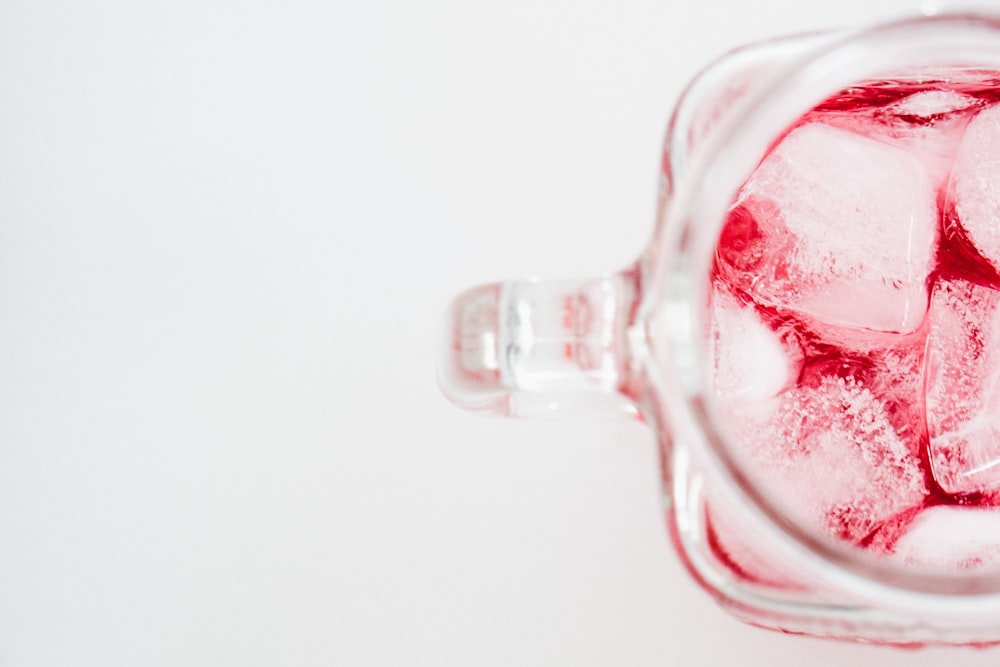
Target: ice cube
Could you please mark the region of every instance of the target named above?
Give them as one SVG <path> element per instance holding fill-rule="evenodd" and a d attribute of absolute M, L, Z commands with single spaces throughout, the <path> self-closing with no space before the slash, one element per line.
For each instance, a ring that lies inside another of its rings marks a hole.
<path fill-rule="evenodd" d="M 892 558 L 907 566 L 951 572 L 958 570 L 980 570 L 1000 567 L 1000 511 L 995 509 L 952 506 L 936 506 L 922 510 L 913 520 L 892 547 Z"/>
<path fill-rule="evenodd" d="M 930 463 L 935 480 L 946 492 L 958 494 L 986 491 L 1000 488 L 1000 349 L 1000 292 L 966 281 L 957 279 L 937 282 L 932 294 L 929 315 L 930 327 L 927 344 L 925 378 L 926 388 L 925 407 L 929 438 Z"/>
<path fill-rule="evenodd" d="M 919 119 L 929 119 L 966 109 L 978 103 L 978 99 L 953 90 L 926 90 L 912 94 L 889 106 L 888 110 L 898 116 Z"/>
<path fill-rule="evenodd" d="M 917 333 L 905 335 L 876 334 L 871 347 L 848 349 L 831 345 L 822 339 L 812 342 L 798 379 L 799 386 L 817 387 L 834 378 L 840 378 L 866 388 L 880 401 L 888 420 L 914 456 L 919 457 L 926 433 L 923 399 L 923 376 L 926 327 L 922 327 Z"/>
<path fill-rule="evenodd" d="M 879 106 L 830 112 L 823 117 L 824 123 L 885 143 L 905 152 L 924 166 L 935 191 L 946 185 L 957 147 L 968 122 L 981 102 L 974 97 L 951 90 L 927 90 L 914 93 L 884 107 Z"/>
<path fill-rule="evenodd" d="M 792 131 L 763 161 L 741 191 L 729 220 L 720 237 L 717 265 L 721 276 L 762 304 L 790 310 L 826 324 L 888 332 L 911 332 L 920 324 L 927 306 L 926 280 L 930 271 L 937 238 L 936 191 L 923 165 L 905 151 L 846 130 L 812 122 Z"/>
<path fill-rule="evenodd" d="M 713 292 L 713 343 L 715 363 L 715 384 L 716 394 L 724 405 L 754 412 L 757 417 L 763 417 L 776 407 L 775 397 L 795 379 L 802 361 L 802 351 L 789 330 L 783 335 L 766 324 L 756 309 L 742 303 L 732 295 L 717 289 Z"/>
<path fill-rule="evenodd" d="M 1000 168 L 1000 107 L 992 106 L 977 114 L 968 125 L 959 145 L 951 172 L 952 192 L 958 223 L 971 243 L 994 268 L 1000 269 Z"/>
<path fill-rule="evenodd" d="M 859 541 L 890 517 L 921 503 L 927 492 L 912 435 L 899 434 L 894 426 L 883 401 L 854 377 L 826 376 L 812 387 L 800 386 L 781 394 L 778 408 L 765 421 L 743 420 L 733 424 L 733 435 L 740 439 L 756 480 L 766 488 L 783 508 L 805 523 L 827 534 L 849 541 Z"/>

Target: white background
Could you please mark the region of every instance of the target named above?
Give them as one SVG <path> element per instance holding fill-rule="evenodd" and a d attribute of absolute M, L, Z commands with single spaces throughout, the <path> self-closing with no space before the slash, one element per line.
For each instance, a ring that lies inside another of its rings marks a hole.
<path fill-rule="evenodd" d="M 478 282 L 529 276 L 585 276 L 622 267 L 639 254 L 652 229 L 660 145 L 669 111 L 686 81 L 708 60 L 734 46 L 771 35 L 862 22 L 918 7 L 914 2 L 533 1 L 241 2 L 6 2 L 0 5 L 0 665 L 436 665 L 514 666 L 996 664 L 997 651 L 905 651 L 838 644 L 771 633 L 732 621 L 686 575 L 668 543 L 661 520 L 653 437 L 642 425 L 613 419 L 514 421 L 463 414 L 440 398 L 433 376 L 438 318 L 454 292 Z"/>

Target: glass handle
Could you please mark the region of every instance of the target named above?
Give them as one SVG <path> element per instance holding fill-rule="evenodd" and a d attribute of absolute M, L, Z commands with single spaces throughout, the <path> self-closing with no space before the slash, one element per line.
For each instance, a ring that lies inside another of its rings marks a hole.
<path fill-rule="evenodd" d="M 638 295 L 638 271 L 634 268 L 612 275 L 581 281 L 518 281 L 480 285 L 457 295 L 446 314 L 440 352 L 439 382 L 445 395 L 461 408 L 511 415 L 531 415 L 569 408 L 574 410 L 613 409 L 635 412 L 632 370 L 628 336 L 635 314 Z"/>

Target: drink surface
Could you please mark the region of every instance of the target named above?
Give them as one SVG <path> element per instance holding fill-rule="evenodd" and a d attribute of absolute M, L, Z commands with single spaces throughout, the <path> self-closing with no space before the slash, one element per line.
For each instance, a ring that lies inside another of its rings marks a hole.
<path fill-rule="evenodd" d="M 807 114 L 777 141 L 739 192 L 719 239 L 714 266 L 711 310 L 715 392 L 720 413 L 743 462 L 781 507 L 806 526 L 911 566 L 958 571 L 1000 567 L 1000 73 L 964 72 L 942 77 L 873 82 L 840 92 Z M 766 580 L 765 574 L 719 528 L 715 548 L 748 576 Z M 718 529 L 725 517 L 710 517 Z"/>

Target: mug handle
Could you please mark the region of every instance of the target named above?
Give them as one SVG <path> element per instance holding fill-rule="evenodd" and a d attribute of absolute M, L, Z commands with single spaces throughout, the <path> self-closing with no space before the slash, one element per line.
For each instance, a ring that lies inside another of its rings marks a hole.
<path fill-rule="evenodd" d="M 446 313 L 440 342 L 438 380 L 443 393 L 455 404 L 463 409 L 515 416 L 539 415 L 559 410 L 637 413 L 634 362 L 630 344 L 640 291 L 638 266 L 618 273 L 581 281 L 515 281 L 478 285 L 456 296 Z"/>

